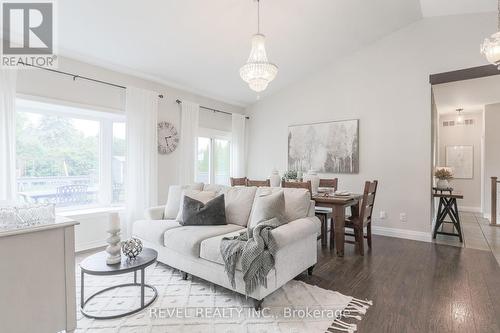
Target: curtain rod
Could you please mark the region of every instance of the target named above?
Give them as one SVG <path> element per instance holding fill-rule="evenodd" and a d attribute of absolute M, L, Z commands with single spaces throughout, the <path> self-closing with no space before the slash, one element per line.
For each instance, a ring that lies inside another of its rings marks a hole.
<path fill-rule="evenodd" d="M 227 114 L 228 115 L 232 115 L 233 113 L 220 110 L 203 106 L 200 105 L 200 108 L 211 111 L 219 113 Z M 177 104 L 182 104 L 182 101 L 178 99 L 176 101 Z M 244 117 L 247 119 L 250 119 L 250 117 L 248 116 Z"/>
<path fill-rule="evenodd" d="M 126 89 L 126 87 L 121 85 L 96 79 L 67 72 L 43 67 L 30 64 L 25 64 L 27 63 L 20 62 L 22 65 L 36 68 L 48 71 L 59 74 L 70 76 L 72 77 L 74 81 L 78 78 L 78 79 L 82 79 L 98 83 L 107 85 L 112 86 L 117 88 Z M 159 99 L 164 97 L 163 93 L 158 95 Z"/>

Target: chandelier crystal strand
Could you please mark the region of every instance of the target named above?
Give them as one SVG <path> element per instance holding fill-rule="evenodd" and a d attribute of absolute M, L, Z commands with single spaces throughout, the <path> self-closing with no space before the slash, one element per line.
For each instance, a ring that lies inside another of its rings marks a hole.
<path fill-rule="evenodd" d="M 256 92 L 260 92 L 265 90 L 270 82 L 276 77 L 279 68 L 274 64 L 268 61 L 265 45 L 265 36 L 260 33 L 260 1 L 257 0 L 257 33 L 252 38 L 252 45 L 249 57 L 245 65 L 240 68 L 240 76 L 248 84 L 250 88 Z"/>
<path fill-rule="evenodd" d="M 500 71 L 500 0 L 497 0 L 497 32 L 492 35 L 488 38 L 486 38 L 481 46 L 481 53 L 487 58 L 488 62 L 497 66 Z"/>

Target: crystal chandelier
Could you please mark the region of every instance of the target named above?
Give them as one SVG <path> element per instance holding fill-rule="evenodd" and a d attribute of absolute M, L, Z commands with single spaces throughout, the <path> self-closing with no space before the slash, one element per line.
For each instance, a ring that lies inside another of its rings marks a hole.
<path fill-rule="evenodd" d="M 240 76 L 248 84 L 250 88 L 256 92 L 261 92 L 265 90 L 270 82 L 277 76 L 278 68 L 275 64 L 268 62 L 265 46 L 265 36 L 260 33 L 260 1 L 257 0 L 257 9 L 258 17 L 257 28 L 258 32 L 252 38 L 252 47 L 247 63 L 240 68 Z"/>
<path fill-rule="evenodd" d="M 500 0 L 497 1 L 498 10 L 497 25 L 498 31 L 489 37 L 491 38 L 486 38 L 481 46 L 481 52 L 487 59 L 491 64 L 497 65 L 500 71 Z"/>

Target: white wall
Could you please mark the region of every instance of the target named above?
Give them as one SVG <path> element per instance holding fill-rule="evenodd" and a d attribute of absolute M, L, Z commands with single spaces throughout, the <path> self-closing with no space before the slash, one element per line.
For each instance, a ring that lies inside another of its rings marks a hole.
<path fill-rule="evenodd" d="M 422 234 L 430 232 L 431 154 L 431 88 L 429 84 L 429 74 L 482 65 L 486 63 L 479 51 L 479 45 L 485 37 L 495 31 L 495 14 L 479 14 L 473 15 L 433 18 L 425 19 L 406 27 L 367 47 L 353 55 L 331 65 L 249 108 L 248 112 L 251 117 L 248 168 L 250 177 L 261 178 L 268 176 L 275 165 L 282 171 L 287 168 L 287 126 L 296 124 L 356 118 L 360 118 L 360 173 L 356 175 L 338 175 L 340 188 L 360 192 L 365 180 L 377 178 L 380 182 L 375 211 L 376 217 L 382 209 L 388 213 L 387 219 L 374 221 L 377 226 L 401 229 Z M 398 220 L 401 212 L 407 213 L 408 220 L 404 224 Z"/>
<path fill-rule="evenodd" d="M 89 105 L 93 107 L 110 109 L 119 112 L 123 112 L 125 105 L 125 90 L 79 79 L 75 81 L 70 77 L 36 69 L 19 70 L 17 84 L 17 93 Z M 175 101 L 179 99 L 191 100 L 205 106 L 231 112 L 244 112 L 243 108 L 169 87 L 161 83 L 114 71 L 65 58 L 59 57 L 59 70 L 65 71 L 114 83 L 125 86 L 134 86 L 157 91 L 166 96 L 159 103 L 159 121 L 165 120 L 171 122 L 179 130 L 180 116 L 180 107 Z M 90 216 L 78 216 L 77 218 L 82 224 L 76 228 L 76 235 L 77 249 L 89 248 L 103 242 L 106 237 L 101 226 L 106 219 L 102 214 L 94 214 Z M 178 156 L 179 148 L 169 155 L 159 155 L 158 161 L 159 179 L 158 195 L 159 204 L 163 204 L 166 200 L 169 185 L 177 183 L 178 163 Z M 231 117 L 226 115 L 218 114 L 208 111 L 200 111 L 200 126 L 214 128 L 222 130 L 230 130 L 231 124 Z"/>
<path fill-rule="evenodd" d="M 484 199 L 485 197 L 483 214 L 489 218 L 491 215 L 491 181 L 490 177 L 495 176 L 500 178 L 500 108 L 500 104 L 496 104 L 486 105 L 484 113 L 484 134 L 485 138 L 484 149 Z M 497 209 L 500 218 L 500 187 L 497 196 L 498 200 L 497 205 Z"/>
<path fill-rule="evenodd" d="M 464 199 L 458 201 L 459 209 L 463 211 L 481 212 L 481 143 L 483 132 L 482 123 L 483 125 L 482 113 L 477 113 L 470 114 L 463 114 L 464 119 L 471 119 L 474 121 L 473 125 L 459 125 L 443 127 L 442 122 L 448 120 L 456 120 L 457 115 L 441 115 L 438 123 L 439 133 L 439 161 L 437 166 L 446 166 L 446 146 L 463 145 L 468 145 L 473 146 L 473 152 L 474 156 L 473 165 L 473 179 L 454 179 L 450 182 L 455 191 L 460 192 L 464 195 Z"/>

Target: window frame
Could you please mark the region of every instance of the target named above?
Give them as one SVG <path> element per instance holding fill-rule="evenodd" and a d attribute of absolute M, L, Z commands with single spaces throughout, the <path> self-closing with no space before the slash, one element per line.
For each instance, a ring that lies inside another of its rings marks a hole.
<path fill-rule="evenodd" d="M 202 127 L 198 128 L 198 133 L 196 143 L 196 152 L 198 152 L 198 138 L 206 138 L 210 140 L 209 151 L 209 180 L 208 184 L 214 184 L 215 178 L 214 157 L 214 139 L 227 140 L 229 144 L 229 147 L 231 147 L 232 135 L 231 132 L 214 129 Z M 231 148 L 229 150 L 229 160 L 231 166 L 232 155 Z M 196 158 L 195 163 L 195 170 L 197 170 L 197 166 L 198 161 Z M 197 171 L 196 172 L 195 181 L 197 181 Z M 228 182 L 229 183 L 230 172 L 229 171 Z"/>
<path fill-rule="evenodd" d="M 113 123 L 127 123 L 124 110 L 93 106 L 85 104 L 69 102 L 61 100 L 22 94 L 16 94 L 16 114 L 19 112 L 26 112 L 44 115 L 56 115 L 73 119 L 78 119 L 89 120 L 99 122 L 99 146 L 98 158 L 99 164 L 98 203 L 82 206 L 56 207 L 56 212 L 68 212 L 99 208 L 120 208 L 124 206 L 124 202 L 113 203 L 112 171 L 113 147 Z"/>

